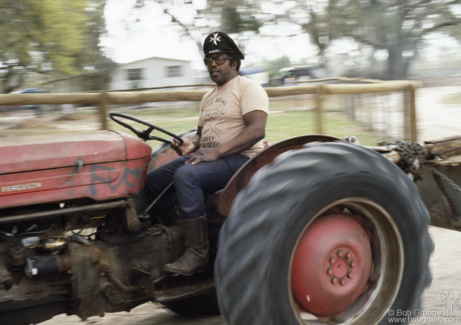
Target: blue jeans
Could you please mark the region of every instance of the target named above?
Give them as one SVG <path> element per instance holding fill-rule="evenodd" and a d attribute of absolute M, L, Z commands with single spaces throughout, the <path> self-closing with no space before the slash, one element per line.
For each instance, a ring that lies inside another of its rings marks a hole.
<path fill-rule="evenodd" d="M 195 219 L 205 214 L 205 196 L 224 188 L 233 175 L 249 158 L 239 154 L 232 154 L 211 162 L 200 162 L 194 165 L 185 163 L 190 157 L 181 157 L 164 165 L 158 167 L 148 172 L 146 177 L 146 181 L 143 192 L 149 204 L 173 181 L 173 186 L 160 198 L 151 210 L 151 214 L 157 216 L 171 211 L 176 206 L 171 194 L 175 191 L 178 209 L 184 219 Z"/>

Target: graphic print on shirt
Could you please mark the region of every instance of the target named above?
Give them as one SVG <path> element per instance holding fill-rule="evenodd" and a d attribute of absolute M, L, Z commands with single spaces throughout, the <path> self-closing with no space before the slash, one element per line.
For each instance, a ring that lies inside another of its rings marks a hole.
<path fill-rule="evenodd" d="M 222 130 L 220 130 L 219 125 L 223 119 L 225 115 L 224 111 L 224 107 L 227 103 L 224 99 L 220 98 L 215 98 L 210 101 L 205 107 L 203 117 L 204 115 L 201 146 L 206 147 L 216 147 L 220 145 L 220 141 L 215 141 L 221 137 Z"/>

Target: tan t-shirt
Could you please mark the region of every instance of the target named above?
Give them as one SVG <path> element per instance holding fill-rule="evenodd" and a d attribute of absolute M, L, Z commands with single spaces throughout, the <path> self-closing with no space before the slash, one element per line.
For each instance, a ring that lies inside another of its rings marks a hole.
<path fill-rule="evenodd" d="M 246 113 L 257 110 L 260 110 L 268 113 L 269 100 L 266 92 L 259 84 L 245 77 L 237 76 L 221 87 L 217 87 L 205 94 L 200 104 L 200 112 L 198 126 L 203 126 L 200 147 L 207 148 L 212 148 L 217 147 L 235 138 L 246 126 L 243 117 Z M 240 153 L 250 158 L 263 149 L 263 141 L 261 140 L 249 149 Z"/>

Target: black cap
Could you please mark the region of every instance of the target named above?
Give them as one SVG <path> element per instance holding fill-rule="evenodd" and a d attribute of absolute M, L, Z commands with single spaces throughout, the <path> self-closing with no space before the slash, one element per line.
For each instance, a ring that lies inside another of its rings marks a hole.
<path fill-rule="evenodd" d="M 222 32 L 213 32 L 206 37 L 203 45 L 203 49 L 205 56 L 215 53 L 229 53 L 234 52 L 241 60 L 245 59 L 243 54 L 235 43 L 226 33 Z"/>

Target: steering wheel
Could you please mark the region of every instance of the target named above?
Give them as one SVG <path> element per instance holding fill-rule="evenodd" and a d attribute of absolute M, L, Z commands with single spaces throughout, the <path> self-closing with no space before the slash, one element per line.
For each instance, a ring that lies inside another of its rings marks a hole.
<path fill-rule="evenodd" d="M 179 144 L 182 145 L 183 141 L 180 137 L 168 131 L 149 123 L 133 117 L 128 115 L 117 113 L 110 113 L 109 116 L 113 121 L 129 129 L 141 139 L 145 141 L 152 140 L 156 140 L 161 141 L 165 143 L 170 144 L 172 140 L 169 140 L 151 135 L 152 131 L 157 130 L 170 136 L 178 140 Z M 148 126 L 148 128 L 142 131 L 141 131 L 122 121 L 118 118 L 121 118 L 129 120 Z"/>

